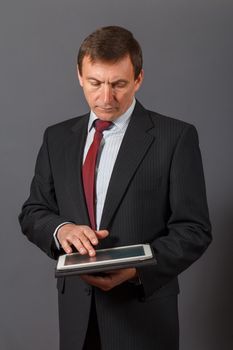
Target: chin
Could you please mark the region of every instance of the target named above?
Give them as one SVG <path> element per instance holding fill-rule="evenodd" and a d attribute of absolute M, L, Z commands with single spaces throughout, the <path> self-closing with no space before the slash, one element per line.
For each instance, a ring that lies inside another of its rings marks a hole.
<path fill-rule="evenodd" d="M 96 109 L 95 112 L 96 116 L 100 119 L 106 121 L 111 121 L 115 120 L 119 116 L 118 113 L 109 112 L 98 109 Z"/>

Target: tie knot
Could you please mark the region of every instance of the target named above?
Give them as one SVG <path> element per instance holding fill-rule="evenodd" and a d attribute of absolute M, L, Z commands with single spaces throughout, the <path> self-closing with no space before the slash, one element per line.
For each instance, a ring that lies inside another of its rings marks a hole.
<path fill-rule="evenodd" d="M 109 121 L 105 121 L 98 119 L 95 122 L 95 127 L 96 131 L 100 132 L 101 133 L 105 130 L 107 130 L 112 124 L 113 123 Z"/>

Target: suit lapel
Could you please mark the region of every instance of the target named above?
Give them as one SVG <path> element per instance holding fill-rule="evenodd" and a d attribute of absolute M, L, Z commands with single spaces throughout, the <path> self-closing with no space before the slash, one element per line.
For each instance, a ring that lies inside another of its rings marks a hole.
<path fill-rule="evenodd" d="M 154 136 L 153 136 L 147 132 L 154 126 L 147 111 L 137 102 L 128 127 L 125 134 L 114 166 L 107 193 L 100 226 L 102 228 L 108 228 L 111 221 L 132 178 L 144 156 L 154 140 Z"/>
<path fill-rule="evenodd" d="M 84 115 L 86 116 L 79 117 L 77 123 L 72 127 L 70 136 L 65 147 L 66 151 L 66 163 L 67 189 L 70 193 L 70 196 L 73 201 L 73 204 L 76 209 L 78 219 L 82 221 L 80 224 L 85 224 L 89 225 L 89 220 L 83 188 L 82 181 L 82 173 L 81 175 L 83 152 L 85 144 L 87 127 L 88 123 L 88 115 Z"/>

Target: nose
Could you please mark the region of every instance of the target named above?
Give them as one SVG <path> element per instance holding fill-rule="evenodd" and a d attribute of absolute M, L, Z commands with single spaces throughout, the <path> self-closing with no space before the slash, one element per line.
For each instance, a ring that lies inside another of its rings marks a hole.
<path fill-rule="evenodd" d="M 105 105 L 110 104 L 111 104 L 111 103 L 113 99 L 113 92 L 111 84 L 104 84 L 103 96 L 103 100 Z"/>

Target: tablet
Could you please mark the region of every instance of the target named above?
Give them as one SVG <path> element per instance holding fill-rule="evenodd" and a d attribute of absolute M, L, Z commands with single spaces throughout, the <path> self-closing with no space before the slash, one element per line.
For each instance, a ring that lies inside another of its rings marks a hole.
<path fill-rule="evenodd" d="M 144 261 L 153 258 L 153 253 L 149 244 L 137 244 L 139 245 L 134 245 L 118 247 L 113 248 L 96 250 L 96 256 L 90 257 L 87 253 L 86 255 L 82 255 L 78 253 L 67 254 L 60 256 L 57 265 L 57 272 L 62 272 L 74 270 L 79 271 L 82 273 L 87 273 L 87 271 L 91 271 L 92 269 L 96 271 L 100 270 L 105 267 L 109 267 L 114 268 L 115 265 L 118 268 L 124 267 L 126 263 L 128 266 L 133 265 Z"/>

